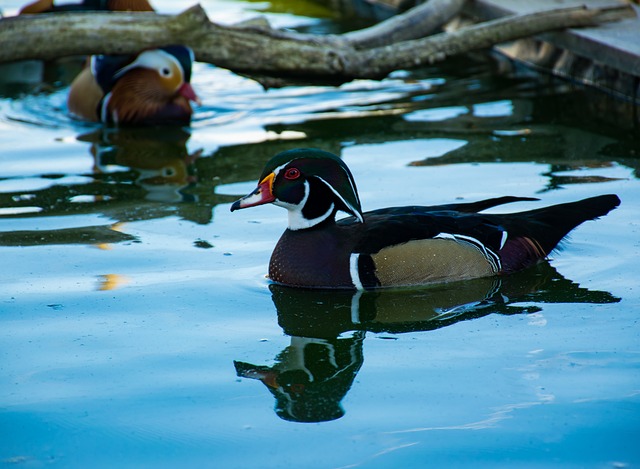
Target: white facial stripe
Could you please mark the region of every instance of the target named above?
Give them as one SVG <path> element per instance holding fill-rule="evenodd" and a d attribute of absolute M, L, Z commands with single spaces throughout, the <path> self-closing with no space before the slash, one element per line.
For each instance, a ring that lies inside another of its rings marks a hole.
<path fill-rule="evenodd" d="M 272 171 L 274 174 L 274 180 L 282 169 L 283 168 L 289 164 L 290 163 L 286 163 L 280 166 L 279 166 Z"/>
<path fill-rule="evenodd" d="M 314 176 L 321 181 L 345 204 L 353 213 L 356 217 L 361 223 L 364 222 L 364 221 L 360 213 L 357 209 L 353 207 L 353 205 L 349 203 L 326 181 L 322 178 L 318 176 Z M 353 185 L 352 183 L 352 187 L 353 189 Z"/>
<path fill-rule="evenodd" d="M 308 219 L 303 216 L 302 211 L 309 197 L 310 189 L 309 181 L 304 181 L 304 195 L 301 201 L 297 204 L 290 203 L 281 201 L 277 199 L 273 203 L 276 205 L 287 209 L 288 213 L 288 228 L 293 231 L 312 227 L 324 221 L 332 215 L 334 210 L 334 203 L 329 207 L 328 211 L 320 216 L 313 219 Z M 275 168 L 273 172 L 275 176 L 274 179 L 280 171 L 286 164 L 279 167 Z"/>
<path fill-rule="evenodd" d="M 276 200 L 272 204 L 283 207 L 290 211 L 294 210 L 301 211 L 309 197 L 309 185 L 306 180 L 304 183 L 304 194 L 303 198 L 300 203 L 296 204 L 285 202 L 280 200 L 276 198 Z M 275 181 L 275 176 L 274 179 Z"/>
<path fill-rule="evenodd" d="M 351 176 L 345 171 L 347 170 L 343 170 L 351 186 L 352 191 L 356 198 L 357 203 L 361 206 L 361 200 L 360 202 L 358 194 L 353 180 Z M 362 218 L 358 216 L 358 217 L 362 223 L 363 222 L 365 221 L 361 219 Z"/>
<path fill-rule="evenodd" d="M 114 76 L 115 78 L 119 78 L 128 71 L 137 67 L 145 68 L 159 71 L 166 67 L 171 71 L 178 70 L 180 74 L 184 74 L 182 68 L 178 60 L 170 54 L 162 50 L 151 50 L 142 52 L 132 63 L 119 70 Z"/>
<path fill-rule="evenodd" d="M 95 77 L 97 76 L 97 72 L 96 67 L 97 56 L 91 56 L 90 61 L 90 68 L 92 76 Z"/>
<path fill-rule="evenodd" d="M 352 283 L 357 290 L 363 290 L 364 288 L 361 282 L 358 269 L 358 262 L 360 254 L 358 253 L 352 253 L 350 257 L 350 263 L 349 270 Z"/>

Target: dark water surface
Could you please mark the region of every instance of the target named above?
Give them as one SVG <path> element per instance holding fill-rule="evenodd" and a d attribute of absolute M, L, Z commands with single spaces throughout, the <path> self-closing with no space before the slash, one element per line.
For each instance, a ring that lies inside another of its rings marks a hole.
<path fill-rule="evenodd" d="M 49 72 L 55 77 L 42 84 L 0 84 L 0 462 L 19 467 L 214 467 L 226 468 L 551 467 L 640 467 L 640 223 L 639 138 L 620 120 L 604 121 L 592 95 L 530 73 L 503 73 L 489 56 L 461 58 L 418 71 L 397 73 L 380 82 L 360 80 L 339 86 L 294 86 L 266 91 L 253 81 L 199 62 L 192 82 L 203 101 L 190 128 L 115 130 L 80 123 L 67 117 L 65 102 L 70 65 Z M 511 277 L 362 294 L 305 291 L 270 285 L 265 276 L 269 255 L 286 224 L 286 212 L 271 206 L 229 213 L 230 202 L 252 189 L 265 161 L 278 151 L 301 146 L 321 147 L 341 155 L 354 173 L 365 210 L 394 205 L 434 204 L 507 195 L 540 197 L 540 202 L 521 203 L 501 209 L 516 211 L 607 193 L 618 193 L 623 204 L 607 217 L 579 227 L 550 262 Z M 343 27 L 306 2 L 282 2 L 291 12 L 267 12 L 276 25 L 328 32 Z M 269 3 L 202 1 L 213 20 L 234 21 L 251 16 Z M 191 2 L 152 2 L 163 12 L 179 11 Z M 13 13 L 23 2 L 3 3 L 5 14 Z"/>

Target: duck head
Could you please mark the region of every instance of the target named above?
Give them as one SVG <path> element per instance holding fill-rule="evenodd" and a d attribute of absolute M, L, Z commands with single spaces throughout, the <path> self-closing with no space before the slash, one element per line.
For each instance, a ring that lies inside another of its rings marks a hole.
<path fill-rule="evenodd" d="M 136 56 L 100 55 L 91 57 L 91 67 L 84 70 L 72 83 L 68 99 L 70 113 L 87 120 L 128 125 L 170 124 L 172 123 L 189 124 L 192 114 L 191 101 L 198 103 L 198 98 L 190 84 L 192 63 L 194 58 L 191 48 L 180 45 L 175 45 L 143 51 Z"/>
<path fill-rule="evenodd" d="M 192 113 L 190 101 L 200 102 L 190 83 L 193 52 L 185 46 L 176 45 L 157 49 L 146 50 L 139 54 L 134 61 L 118 70 L 113 76 L 113 86 L 110 98 L 105 100 L 102 110 L 102 121 L 106 119 L 105 113 L 109 113 L 115 122 L 128 122 L 163 123 L 173 121 L 189 121 Z"/>
<path fill-rule="evenodd" d="M 359 221 L 363 222 L 361 206 L 353 176 L 342 160 L 334 154 L 318 149 L 294 149 L 277 154 L 266 164 L 256 189 L 232 205 L 231 211 L 271 203 L 286 208 L 289 215 L 289 229 L 293 230 L 308 229 L 326 221 L 333 222 L 337 211 L 343 211 L 352 215 Z"/>

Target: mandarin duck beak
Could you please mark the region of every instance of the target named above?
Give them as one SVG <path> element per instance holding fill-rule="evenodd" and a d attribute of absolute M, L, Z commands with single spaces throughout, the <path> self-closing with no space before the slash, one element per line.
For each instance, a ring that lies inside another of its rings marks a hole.
<path fill-rule="evenodd" d="M 189 83 L 183 83 L 183 85 L 179 88 L 178 93 L 185 98 L 196 103 L 198 105 L 203 104 L 195 92 L 191 84 Z"/>

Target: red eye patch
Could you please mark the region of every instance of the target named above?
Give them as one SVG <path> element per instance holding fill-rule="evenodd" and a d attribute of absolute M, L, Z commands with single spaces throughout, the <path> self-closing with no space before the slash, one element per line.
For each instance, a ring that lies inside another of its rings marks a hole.
<path fill-rule="evenodd" d="M 301 173 L 300 172 L 297 168 L 290 168 L 285 171 L 284 176 L 285 178 L 290 180 L 294 180 L 300 177 Z"/>

